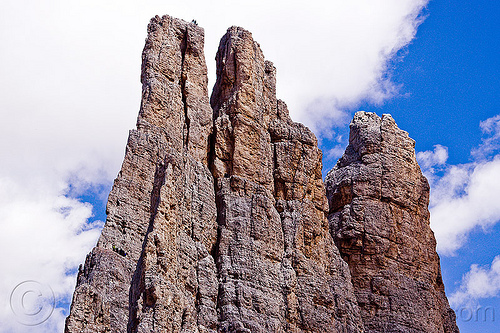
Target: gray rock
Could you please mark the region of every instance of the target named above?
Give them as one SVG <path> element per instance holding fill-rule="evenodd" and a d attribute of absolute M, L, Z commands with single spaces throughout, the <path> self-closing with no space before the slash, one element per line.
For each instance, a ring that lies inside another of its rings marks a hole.
<path fill-rule="evenodd" d="M 141 80 L 143 85 L 142 100 L 136 130 L 130 132 L 124 162 L 108 199 L 106 224 L 96 247 L 88 257 L 84 269 L 80 272 L 69 317 L 66 322 L 66 332 L 128 332 L 133 332 L 172 331 L 215 332 L 217 325 L 217 312 L 216 308 L 217 286 L 215 262 L 210 253 L 215 245 L 217 237 L 216 207 L 213 177 L 208 167 L 209 139 L 213 124 L 207 89 L 207 71 L 203 51 L 204 33 L 202 28 L 167 16 L 153 18 L 148 27 L 148 36 L 144 50 Z"/>
<path fill-rule="evenodd" d="M 271 62 L 265 60 L 261 50 L 248 31 L 232 26 L 222 39 L 217 55 L 217 80 L 211 99 L 215 117 L 215 151 L 213 169 L 217 190 L 219 232 L 220 236 L 216 255 L 219 279 L 220 330 L 234 332 L 362 332 L 363 329 L 347 266 L 340 256 L 328 231 L 327 204 L 323 182 L 321 177 L 322 155 L 314 135 L 304 126 L 291 121 L 285 103 L 276 99 L 275 69 Z"/>
<path fill-rule="evenodd" d="M 429 186 L 415 159 L 414 142 L 405 131 L 400 130 L 390 115 L 378 116 L 372 113 L 358 112 L 351 123 L 349 145 L 342 157 L 326 177 L 326 185 L 330 208 L 329 219 L 331 233 L 343 257 L 349 266 L 356 295 L 367 332 L 458 332 L 454 312 L 450 309 L 444 290 L 434 235 L 429 226 Z"/>

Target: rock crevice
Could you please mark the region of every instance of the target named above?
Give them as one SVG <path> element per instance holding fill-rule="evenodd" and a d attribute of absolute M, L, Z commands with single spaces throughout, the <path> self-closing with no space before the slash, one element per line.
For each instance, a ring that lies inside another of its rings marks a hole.
<path fill-rule="evenodd" d="M 290 331 L 361 331 L 362 327 L 349 280 L 347 266 L 342 261 L 328 232 L 326 213 L 327 207 L 321 175 L 321 155 L 313 135 L 307 128 L 291 121 L 285 103 L 276 99 L 275 84 L 275 69 L 272 63 L 265 60 L 259 46 L 248 31 L 232 26 L 222 39 L 216 59 L 218 66 L 218 77 L 211 99 L 214 111 L 215 155 L 212 168 L 217 190 L 220 236 L 217 258 L 219 281 L 220 329 L 230 331 L 271 332 Z"/>

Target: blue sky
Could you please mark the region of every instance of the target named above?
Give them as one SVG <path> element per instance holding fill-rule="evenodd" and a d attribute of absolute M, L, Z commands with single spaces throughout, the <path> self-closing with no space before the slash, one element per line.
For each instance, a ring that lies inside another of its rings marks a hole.
<path fill-rule="evenodd" d="M 94 245 L 105 217 L 105 201 L 113 180 L 119 170 L 129 129 L 134 128 L 140 100 L 140 61 L 148 20 L 155 15 L 169 14 L 187 20 L 196 19 L 206 32 L 206 54 L 210 84 L 214 83 L 215 63 L 214 58 L 219 39 L 230 25 L 240 25 L 251 31 L 266 55 L 277 67 L 277 95 L 288 103 L 293 119 L 308 124 L 319 137 L 324 154 L 325 172 L 333 166 L 347 144 L 348 125 L 354 111 L 361 110 L 392 114 L 398 125 L 415 139 L 419 161 L 431 184 L 431 224 L 436 233 L 447 294 L 460 312 L 457 320 L 462 332 L 496 332 L 500 318 L 500 256 L 500 210 L 500 154 L 500 109 L 499 105 L 500 5 L 493 1 L 362 0 L 300 1 L 265 1 L 239 2 L 228 0 L 203 1 L 199 0 L 173 1 L 95 0 L 5 0 L 0 3 L 0 109 L 3 125 L 0 134 L 0 247 L 0 266 L 11 268 L 1 273 L 0 297 L 7 299 L 14 286 L 25 280 L 35 280 L 50 286 L 56 296 L 57 304 L 52 316 L 37 329 L 41 332 L 61 332 L 75 282 L 74 272 Z M 0 304 L 0 332 L 30 332 L 31 328 L 18 325 L 8 305 Z M 468 318 L 477 305 L 495 310 L 496 321 Z"/>

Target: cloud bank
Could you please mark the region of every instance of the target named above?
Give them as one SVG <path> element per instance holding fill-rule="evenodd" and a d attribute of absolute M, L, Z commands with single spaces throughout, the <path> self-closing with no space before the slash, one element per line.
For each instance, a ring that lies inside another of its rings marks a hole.
<path fill-rule="evenodd" d="M 302 1 L 255 1 L 244 3 L 226 0 L 206 1 L 65 1 L 5 0 L 0 3 L 0 109 L 3 127 L 0 133 L 0 229 L 0 266 L 4 268 L 0 285 L 0 297 L 8 300 L 16 285 L 26 280 L 36 280 L 51 287 L 56 299 L 56 308 L 44 325 L 35 327 L 37 332 L 62 332 L 63 321 L 75 282 L 76 269 L 96 242 L 102 223 L 92 218 L 92 205 L 77 197 L 103 184 L 110 184 L 122 161 L 128 129 L 133 128 L 140 102 L 140 59 L 148 21 L 154 15 L 168 14 L 188 20 L 195 19 L 206 29 L 206 52 L 211 82 L 214 83 L 215 63 L 214 59 L 219 39 L 230 25 L 239 25 L 251 30 L 267 56 L 278 68 L 278 96 L 288 102 L 293 118 L 314 126 L 318 132 L 347 122 L 346 109 L 366 100 L 378 104 L 398 91 L 386 73 L 390 60 L 411 41 L 421 20 L 420 14 L 428 0 L 404 0 Z M 32 332 L 33 328 L 19 324 L 7 301 L 0 309 L 0 332 Z"/>

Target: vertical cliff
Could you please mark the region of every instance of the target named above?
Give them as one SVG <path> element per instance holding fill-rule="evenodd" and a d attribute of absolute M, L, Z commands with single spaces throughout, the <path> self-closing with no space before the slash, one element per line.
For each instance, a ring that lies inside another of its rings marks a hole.
<path fill-rule="evenodd" d="M 321 176 L 322 156 L 314 136 L 306 127 L 291 121 L 285 104 L 275 98 L 275 68 L 271 62 L 265 61 L 261 50 L 248 31 L 233 26 L 222 39 L 217 54 L 217 79 L 211 99 L 215 119 L 213 169 L 217 193 L 219 236 L 216 254 L 219 280 L 219 292 L 220 330 L 232 332 L 359 332 L 363 330 L 347 266 L 340 257 L 328 230 L 326 196 Z"/>
<path fill-rule="evenodd" d="M 195 24 L 165 16 L 151 19 L 142 60 L 142 99 L 136 129 L 130 132 L 123 164 L 108 199 L 106 223 L 98 242 L 80 269 L 70 313 L 66 321 L 66 332 L 193 332 L 204 333 L 227 332 L 251 333 L 256 332 L 458 332 L 444 293 L 434 238 L 428 224 L 428 186 L 415 160 L 412 141 L 387 115 L 381 119 L 372 114 L 358 113 L 352 123 L 350 145 L 342 158 L 327 177 L 328 199 L 322 177 L 322 155 L 315 136 L 308 128 L 291 120 L 285 103 L 276 98 L 276 69 L 265 57 L 249 31 L 231 26 L 221 40 L 217 54 L 217 80 L 209 101 L 207 86 L 207 70 L 203 51 L 204 31 Z"/>
<path fill-rule="evenodd" d="M 209 139 L 213 124 L 207 89 L 207 71 L 203 52 L 204 33 L 202 28 L 171 17 L 153 18 L 148 27 L 148 35 L 143 53 L 141 81 L 143 85 L 142 100 L 136 129 L 130 132 L 123 164 L 108 199 L 106 223 L 97 245 L 88 256 L 84 268 L 80 270 L 71 310 L 66 325 L 66 332 L 124 332 L 128 330 L 133 332 L 214 331 L 217 326 L 216 300 L 217 294 L 216 269 L 214 259 L 210 254 L 215 245 L 217 236 L 216 207 L 213 177 L 208 167 Z"/>
<path fill-rule="evenodd" d="M 417 163 L 414 150 L 415 142 L 403 131 L 399 129 L 390 115 L 379 117 L 372 113 L 358 112 L 351 123 L 349 144 L 343 156 L 325 179 L 330 208 L 329 220 L 330 230 L 343 257 L 349 266 L 356 295 L 367 332 L 458 332 L 454 313 L 450 308 L 444 292 L 439 260 L 436 250 L 436 241 L 429 225 L 429 186 Z"/>

